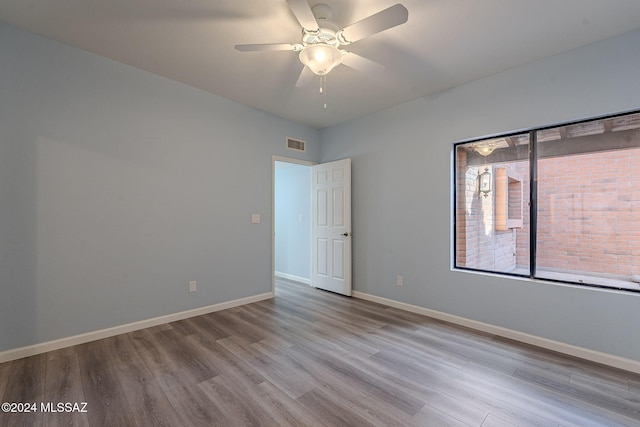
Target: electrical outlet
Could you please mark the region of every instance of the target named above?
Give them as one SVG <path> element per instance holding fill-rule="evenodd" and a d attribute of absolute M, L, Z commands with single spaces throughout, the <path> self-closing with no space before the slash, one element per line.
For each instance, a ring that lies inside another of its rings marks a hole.
<path fill-rule="evenodd" d="M 189 284 L 189 292 L 196 292 L 197 290 L 197 282 L 195 281 L 190 281 Z"/>
<path fill-rule="evenodd" d="M 399 275 L 397 276 L 396 277 L 396 286 L 404 286 L 404 283 L 403 276 Z"/>

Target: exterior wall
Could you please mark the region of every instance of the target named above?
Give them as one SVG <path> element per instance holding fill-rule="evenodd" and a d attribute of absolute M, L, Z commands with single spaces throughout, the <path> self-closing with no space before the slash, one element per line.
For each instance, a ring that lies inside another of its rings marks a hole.
<path fill-rule="evenodd" d="M 529 254 L 530 240 L 530 213 L 529 207 L 530 195 L 530 179 L 529 166 L 528 162 L 518 162 L 516 165 L 517 170 L 521 173 L 522 178 L 523 198 L 523 223 L 522 228 L 517 229 L 516 234 L 516 265 L 520 268 L 529 268 L 530 260 Z"/>
<path fill-rule="evenodd" d="M 640 273 L 640 175 L 636 173 L 640 160 L 640 149 L 624 150 L 542 159 L 538 162 L 538 220 L 537 265 L 539 269 L 565 270 L 626 276 Z M 458 266 L 496 271 L 506 271 L 516 267 L 527 268 L 529 263 L 529 235 L 530 219 L 528 207 L 529 177 L 527 161 L 518 163 L 489 165 L 490 170 L 494 170 L 495 189 L 487 200 L 478 195 L 475 180 L 484 167 L 465 167 L 465 201 L 466 211 L 464 217 L 465 232 L 457 237 L 459 246 L 464 235 L 466 242 L 466 258 L 458 257 Z M 504 232 L 494 231 L 494 209 L 500 202 L 495 199 L 498 192 L 498 181 L 506 179 L 500 175 L 502 168 L 514 171 L 522 176 L 523 200 L 523 227 Z M 508 261 L 511 249 L 517 253 L 513 262 Z"/>
<path fill-rule="evenodd" d="M 455 178 L 456 192 L 455 208 L 456 208 L 455 214 L 456 224 L 455 230 L 456 236 L 456 243 L 455 264 L 458 266 L 468 266 L 468 261 L 467 252 L 472 250 L 471 242 L 467 241 L 467 219 L 466 210 L 467 186 L 473 183 L 467 183 L 467 179 L 466 174 L 463 180 L 462 171 L 467 170 L 467 155 L 465 150 L 460 149 L 456 151 L 456 167 L 457 174 Z"/>
<path fill-rule="evenodd" d="M 640 176 L 637 172 L 640 165 L 640 148 L 610 152 L 605 152 L 566 157 L 544 159 L 539 162 L 538 203 L 538 223 L 537 264 L 539 268 L 548 267 L 598 273 L 607 273 L 627 276 L 640 273 Z"/>
<path fill-rule="evenodd" d="M 507 272 L 513 270 L 516 266 L 516 250 L 517 238 L 516 229 L 496 230 L 496 204 L 501 202 L 496 199 L 496 184 L 500 179 L 506 180 L 506 174 L 501 179 L 499 174 L 508 170 L 515 172 L 517 168 L 513 165 L 500 165 L 500 170 L 491 165 L 466 166 L 466 153 L 464 149 L 459 149 L 457 155 L 460 174 L 459 182 L 465 184 L 458 186 L 458 197 L 457 256 L 457 265 L 477 269 Z M 486 197 L 478 191 L 478 176 L 485 171 L 485 167 L 492 175 L 492 190 Z"/>

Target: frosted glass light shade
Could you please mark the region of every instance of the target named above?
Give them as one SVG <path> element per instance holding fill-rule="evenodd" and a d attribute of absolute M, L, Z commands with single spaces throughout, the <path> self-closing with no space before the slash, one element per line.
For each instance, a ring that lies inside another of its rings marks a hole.
<path fill-rule="evenodd" d="M 299 57 L 302 63 L 308 67 L 311 71 L 317 75 L 322 76 L 328 73 L 336 66 L 342 62 L 342 52 L 338 49 L 332 46 L 324 44 L 316 44 L 307 46 L 300 52 Z"/>
<path fill-rule="evenodd" d="M 474 150 L 483 156 L 487 156 L 491 154 L 496 148 L 497 147 L 487 146 L 477 146 Z"/>

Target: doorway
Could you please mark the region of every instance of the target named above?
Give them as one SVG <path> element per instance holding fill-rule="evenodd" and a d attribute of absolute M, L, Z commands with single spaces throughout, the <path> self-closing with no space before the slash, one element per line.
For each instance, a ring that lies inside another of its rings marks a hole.
<path fill-rule="evenodd" d="M 275 277 L 284 278 L 311 285 L 311 167 L 314 163 L 281 157 L 273 156 L 273 235 L 272 290 L 275 295 Z"/>

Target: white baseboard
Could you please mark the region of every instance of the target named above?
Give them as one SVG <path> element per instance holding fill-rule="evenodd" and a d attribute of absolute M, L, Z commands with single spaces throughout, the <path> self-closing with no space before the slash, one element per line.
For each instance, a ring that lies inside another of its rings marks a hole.
<path fill-rule="evenodd" d="M 640 374 L 640 361 L 633 360 L 572 345 L 493 325 L 453 315 L 438 311 L 356 291 L 353 291 L 353 297 L 374 302 L 456 324 L 510 339 L 540 347 L 613 367 Z"/>
<path fill-rule="evenodd" d="M 172 314 L 91 332 L 55 340 L 0 352 L 0 363 L 31 356 L 59 349 L 89 342 L 117 335 L 164 324 L 239 306 L 273 298 L 274 296 L 273 292 L 261 294 L 203 307 Z"/>
<path fill-rule="evenodd" d="M 277 271 L 273 274 L 277 277 L 286 279 L 306 284 L 311 285 L 311 280 L 306 278 L 301 277 L 285 273 L 277 272 Z"/>

